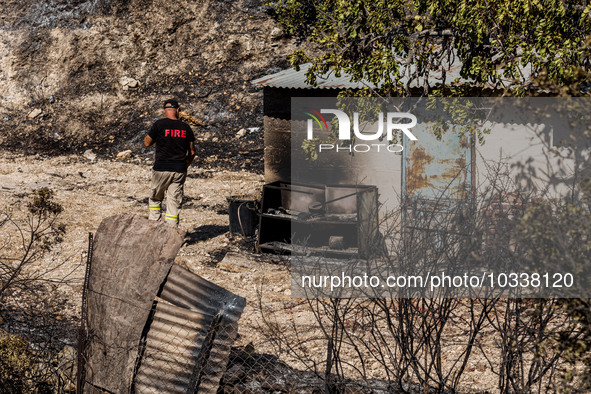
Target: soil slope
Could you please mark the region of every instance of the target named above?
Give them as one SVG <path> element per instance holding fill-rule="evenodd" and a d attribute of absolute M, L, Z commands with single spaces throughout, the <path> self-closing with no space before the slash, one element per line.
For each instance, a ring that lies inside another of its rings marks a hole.
<path fill-rule="evenodd" d="M 284 37 L 261 0 L 218 1 L 116 0 L 50 0 L 41 2 L 8 0 L 2 2 L 3 9 L 0 22 L 0 141 L 2 148 L 33 154 L 80 153 L 88 149 L 107 157 L 129 148 L 135 156 L 152 154 L 141 147 L 141 141 L 153 121 L 161 116 L 161 102 L 173 96 L 181 102 L 185 116 L 194 126 L 201 139 L 197 164 L 204 167 L 246 168 L 261 172 L 262 142 L 262 94 L 248 83 L 255 78 L 287 67 L 286 57 L 294 48 L 292 40 Z M 247 130 L 246 137 L 235 137 L 240 128 Z"/>

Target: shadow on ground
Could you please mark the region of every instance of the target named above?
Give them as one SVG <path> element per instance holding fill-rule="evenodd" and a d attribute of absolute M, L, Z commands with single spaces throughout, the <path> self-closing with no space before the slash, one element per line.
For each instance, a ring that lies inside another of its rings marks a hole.
<path fill-rule="evenodd" d="M 253 345 L 249 344 L 242 347 L 232 347 L 228 364 L 217 392 L 218 394 L 251 393 L 306 393 L 319 394 L 328 392 L 333 393 L 401 393 L 387 381 L 378 379 L 368 379 L 360 381 L 341 379 L 332 374 L 327 375 L 323 372 L 303 371 L 291 367 L 274 355 L 257 353 Z"/>
<path fill-rule="evenodd" d="M 199 242 L 205 241 L 223 234 L 229 231 L 229 227 L 220 225 L 203 225 L 198 227 L 193 230 L 186 233 L 185 240 L 185 245 L 193 245 Z"/>

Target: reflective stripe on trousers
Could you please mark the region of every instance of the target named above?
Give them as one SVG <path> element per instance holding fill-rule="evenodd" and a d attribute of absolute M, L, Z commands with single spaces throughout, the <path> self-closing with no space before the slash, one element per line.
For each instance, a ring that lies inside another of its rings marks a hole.
<path fill-rule="evenodd" d="M 161 216 L 161 204 L 166 194 L 166 209 L 165 220 L 171 224 L 178 225 L 179 218 L 184 192 L 184 185 L 186 178 L 186 173 L 162 171 L 153 171 L 151 182 L 151 195 L 149 199 L 149 218 L 153 220 L 159 220 Z"/>

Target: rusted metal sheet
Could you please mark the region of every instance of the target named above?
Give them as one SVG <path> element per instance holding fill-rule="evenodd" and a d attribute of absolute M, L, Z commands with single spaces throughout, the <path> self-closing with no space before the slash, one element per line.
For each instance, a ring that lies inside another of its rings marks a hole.
<path fill-rule="evenodd" d="M 169 270 L 184 238 L 184 232 L 160 222 L 151 221 L 134 215 L 123 214 L 110 217 L 103 220 L 96 233 L 88 287 L 88 337 L 85 352 L 87 359 L 85 392 L 91 392 L 96 389 L 92 385 L 110 392 L 123 393 L 129 392 L 142 331 L 149 316 L 154 298 Z"/>
<path fill-rule="evenodd" d="M 441 140 L 437 139 L 430 127 L 420 129 L 412 130 L 418 140 L 413 142 L 405 140 L 405 149 L 403 153 L 403 193 L 409 198 L 436 199 L 442 198 L 449 199 L 466 199 L 471 183 L 471 152 L 469 138 L 465 136 L 461 137 L 452 129 L 444 133 Z"/>
<path fill-rule="evenodd" d="M 237 323 L 246 304 L 245 299 L 236 295 L 174 264 L 162 289 L 147 335 L 145 350 L 141 359 L 134 382 L 135 391 L 139 393 L 216 393 L 221 378 L 228 362 L 231 346 L 237 336 Z"/>

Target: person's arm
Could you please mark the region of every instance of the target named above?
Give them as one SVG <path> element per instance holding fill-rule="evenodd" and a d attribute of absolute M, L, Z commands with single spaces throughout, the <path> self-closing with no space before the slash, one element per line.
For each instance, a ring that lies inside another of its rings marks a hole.
<path fill-rule="evenodd" d="M 144 146 L 147 147 L 148 147 L 154 144 L 154 139 L 152 138 L 148 135 L 146 135 L 144 139 Z"/>
<path fill-rule="evenodd" d="M 196 154 L 196 150 L 194 145 L 194 141 L 189 142 L 188 153 L 186 160 L 186 167 L 188 168 L 190 166 L 194 159 Z"/>
<path fill-rule="evenodd" d="M 156 143 L 156 139 L 158 138 L 158 130 L 157 123 L 159 122 L 154 122 L 156 123 L 153 123 L 149 131 L 145 137 L 144 140 L 144 145 L 145 147 L 149 147 Z"/>

